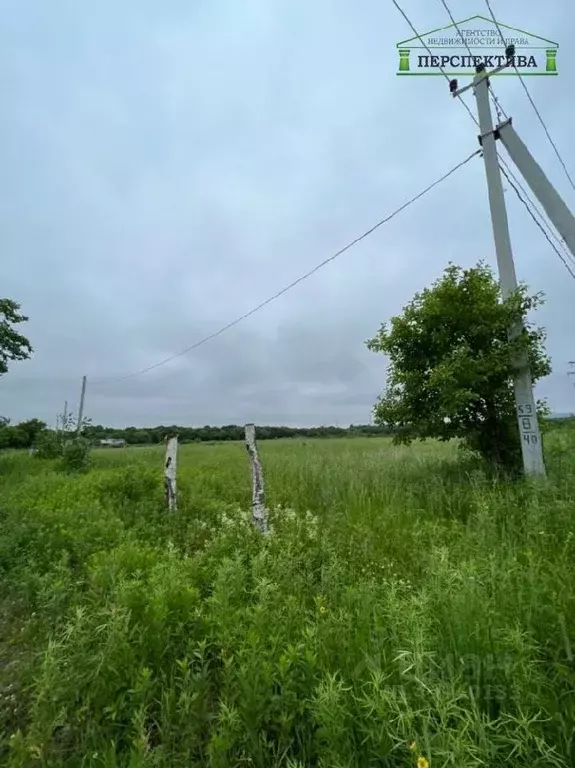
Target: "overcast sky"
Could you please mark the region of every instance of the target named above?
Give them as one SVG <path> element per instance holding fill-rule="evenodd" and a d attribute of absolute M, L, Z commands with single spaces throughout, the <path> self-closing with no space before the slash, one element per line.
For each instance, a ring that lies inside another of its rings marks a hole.
<path fill-rule="evenodd" d="M 365 240 L 269 306 L 194 352 L 145 374 L 117 382 L 90 381 L 140 370 L 190 345 L 260 303 L 361 233 L 477 148 L 476 128 L 461 105 L 450 98 L 445 80 L 438 77 L 397 78 L 397 43 L 413 34 L 390 0 L 101 0 L 89 4 L 71 0 L 0 0 L 0 240 L 2 259 L 1 295 L 18 300 L 30 320 L 24 329 L 36 350 L 31 361 L 15 364 L 0 383 L 0 413 L 17 420 L 37 416 L 52 422 L 65 401 L 76 408 L 83 373 L 89 377 L 86 411 L 95 423 L 114 425 L 265 423 L 287 424 L 366 423 L 385 381 L 386 359 L 367 351 L 363 342 L 441 272 L 450 260 L 467 267 L 483 259 L 495 265 L 484 170 L 480 157 Z M 575 355 L 574 316 L 575 283 L 510 189 L 506 194 L 518 277 L 548 297 L 537 319 L 546 327 L 554 374 L 537 388 L 557 412 L 575 411 L 575 391 L 565 372 Z M 491 0 L 498 20 L 558 41 L 559 78 L 527 77 L 531 92 L 569 168 L 575 176 L 573 85 L 575 73 L 575 18 L 570 0 L 544 4 Z M 496 92 L 515 125 L 568 204 L 575 209 L 575 197 L 517 78 L 498 78 Z M 440 0 L 404 0 L 402 5 L 421 33 L 450 22 Z M 486 11 L 484 0 L 450 0 L 456 21 Z"/>

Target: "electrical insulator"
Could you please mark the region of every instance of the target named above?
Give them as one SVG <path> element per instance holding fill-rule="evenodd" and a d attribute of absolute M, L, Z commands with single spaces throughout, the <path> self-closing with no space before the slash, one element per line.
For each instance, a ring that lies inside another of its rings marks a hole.
<path fill-rule="evenodd" d="M 458 88 L 458 83 L 457 79 L 451 79 L 449 83 L 449 88 L 452 95 L 454 95 Z"/>
<path fill-rule="evenodd" d="M 506 49 L 505 54 L 508 61 L 513 59 L 515 55 L 515 44 L 511 44 L 506 47 Z"/>

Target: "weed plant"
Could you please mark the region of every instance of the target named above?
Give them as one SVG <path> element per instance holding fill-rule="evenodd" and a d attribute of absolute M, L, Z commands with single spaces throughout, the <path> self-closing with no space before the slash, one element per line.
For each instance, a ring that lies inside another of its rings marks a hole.
<path fill-rule="evenodd" d="M 260 448 L 273 533 L 261 538 L 249 523 L 250 473 L 243 444 L 182 446 L 178 466 L 179 512 L 168 515 L 163 505 L 161 448 L 93 451 L 89 472 L 64 473 L 60 462 L 5 452 L 0 459 L 0 762 L 7 766 L 197 767 L 317 768 L 565 768 L 575 765 L 575 671 L 572 652 L 575 642 L 575 543 L 571 528 L 575 509 L 575 433 L 559 430 L 545 435 L 549 475 L 547 482 L 496 483 L 471 464 L 463 464 L 455 446 L 431 443 L 400 449 L 384 439 L 261 442 Z"/>

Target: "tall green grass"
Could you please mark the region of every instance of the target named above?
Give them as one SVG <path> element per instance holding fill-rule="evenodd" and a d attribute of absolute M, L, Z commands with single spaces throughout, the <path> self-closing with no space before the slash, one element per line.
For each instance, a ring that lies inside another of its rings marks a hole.
<path fill-rule="evenodd" d="M 89 472 L 65 475 L 55 465 L 16 454 L 0 457 L 0 555 L 2 612 L 0 622 L 0 761 L 9 766 L 175 766 L 329 768 L 432 766 L 561 768 L 574 765 L 575 687 L 575 544 L 571 526 L 575 509 L 575 434 L 558 430 L 547 436 L 549 479 L 542 483 L 497 484 L 471 465 L 461 464 L 455 447 L 431 443 L 399 449 L 385 439 L 265 442 L 260 445 L 273 534 L 262 539 L 249 523 L 250 473 L 243 444 L 185 445 L 179 454 L 179 513 L 170 516 L 163 508 L 161 450 L 96 451 Z"/>

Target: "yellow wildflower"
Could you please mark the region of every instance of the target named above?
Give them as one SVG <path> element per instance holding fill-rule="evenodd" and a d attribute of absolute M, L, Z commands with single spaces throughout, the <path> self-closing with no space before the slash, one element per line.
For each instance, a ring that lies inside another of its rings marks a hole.
<path fill-rule="evenodd" d="M 420 756 L 417 761 L 417 768 L 429 768 L 429 762 L 426 757 Z"/>

